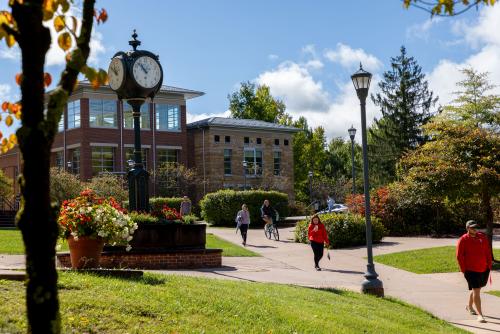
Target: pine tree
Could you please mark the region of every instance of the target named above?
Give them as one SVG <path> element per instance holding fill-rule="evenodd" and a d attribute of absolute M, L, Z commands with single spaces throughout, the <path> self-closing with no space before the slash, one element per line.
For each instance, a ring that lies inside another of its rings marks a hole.
<path fill-rule="evenodd" d="M 424 143 L 427 139 L 422 133 L 421 126 L 428 122 L 433 113 L 433 108 L 436 104 L 438 98 L 430 91 L 422 69 L 414 58 L 407 55 L 406 49 L 403 45 L 400 50 L 400 55 L 391 59 L 391 69 L 385 72 L 379 86 L 381 92 L 371 96 L 373 103 L 380 108 L 382 115 L 381 119 L 376 119 L 370 131 L 370 149 L 371 167 L 376 171 L 383 172 L 379 179 L 382 184 L 391 181 L 395 178 L 396 163 L 407 151 L 415 148 Z"/>

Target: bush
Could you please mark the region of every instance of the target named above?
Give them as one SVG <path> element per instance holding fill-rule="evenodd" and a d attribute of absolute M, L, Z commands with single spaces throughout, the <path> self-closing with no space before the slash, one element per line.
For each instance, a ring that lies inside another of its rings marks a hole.
<path fill-rule="evenodd" d="M 179 210 L 182 199 L 181 197 L 154 197 L 149 199 L 150 209 L 151 213 L 158 216 L 161 215 L 161 212 L 164 207 L 165 206 Z M 124 207 L 128 209 L 129 209 L 129 205 L 128 201 L 124 201 Z"/>
<path fill-rule="evenodd" d="M 183 216 L 182 217 L 182 222 L 185 224 L 192 224 L 198 220 L 200 219 L 197 216 L 193 215 L 185 215 Z"/>
<path fill-rule="evenodd" d="M 339 248 L 355 246 L 366 245 L 366 236 L 365 219 L 362 215 L 352 214 L 339 214 L 334 213 L 330 214 L 324 214 L 319 217 L 325 226 L 330 240 L 330 248 Z M 297 223 L 295 230 L 295 242 L 308 243 L 308 232 L 309 220 L 304 220 Z M 372 217 L 372 239 L 373 243 L 379 243 L 386 234 L 386 231 L 380 220 L 375 217 Z"/>
<path fill-rule="evenodd" d="M 308 206 L 304 203 L 299 201 L 295 201 L 295 203 L 289 205 L 289 208 L 290 216 L 301 216 L 306 215 L 307 211 L 306 207 Z"/>
<path fill-rule="evenodd" d="M 105 197 L 112 197 L 120 203 L 122 203 L 128 199 L 128 191 L 124 187 L 124 179 L 119 176 L 107 173 L 103 173 L 98 176 L 93 177 L 91 181 L 86 184 L 85 186 L 93 190 L 98 196 Z"/>
<path fill-rule="evenodd" d="M 70 200 L 78 197 L 80 193 L 83 189 L 83 185 L 77 176 L 62 169 L 54 167 L 50 168 L 50 192 L 51 200 L 55 202 L 60 205 L 66 200 Z"/>
<path fill-rule="evenodd" d="M 158 218 L 146 213 L 131 212 L 130 214 L 129 214 L 133 222 L 137 223 L 138 225 L 143 224 L 154 224 L 159 223 L 159 219 Z"/>
<path fill-rule="evenodd" d="M 282 218 L 288 216 L 289 212 L 288 201 L 288 194 L 272 191 L 251 190 L 247 191 L 221 190 L 216 192 L 207 194 L 200 202 L 201 212 L 202 217 L 206 222 L 216 226 L 235 226 L 234 220 L 237 213 L 241 208 L 242 204 L 247 204 L 250 214 L 251 224 L 264 225 L 261 216 L 260 209 L 265 199 L 269 200 L 272 207 L 274 207 Z"/>

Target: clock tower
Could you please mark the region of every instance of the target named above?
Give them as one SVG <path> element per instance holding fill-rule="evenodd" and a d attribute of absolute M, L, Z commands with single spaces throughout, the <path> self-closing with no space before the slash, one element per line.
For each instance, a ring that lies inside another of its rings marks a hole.
<path fill-rule="evenodd" d="M 137 39 L 138 35 L 134 29 L 133 38 L 129 43 L 134 49 L 126 52 L 121 51 L 116 53 L 111 60 L 108 70 L 109 83 L 112 90 L 116 92 L 120 100 L 125 100 L 132 108 L 133 112 L 135 141 L 134 142 L 134 158 L 133 167 L 128 173 L 129 197 L 129 209 L 132 211 L 138 211 L 149 212 L 149 193 L 148 189 L 149 181 L 149 174 L 143 167 L 142 160 L 140 130 L 140 109 L 147 99 L 153 99 L 161 87 L 163 80 L 163 71 L 158 56 L 148 51 L 136 49 L 142 43 Z"/>

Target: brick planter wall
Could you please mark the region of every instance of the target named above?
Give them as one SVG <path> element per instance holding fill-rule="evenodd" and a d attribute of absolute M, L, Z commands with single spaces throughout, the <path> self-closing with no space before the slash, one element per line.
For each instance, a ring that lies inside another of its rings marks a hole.
<path fill-rule="evenodd" d="M 222 249 L 200 249 L 198 250 L 177 250 L 158 252 L 103 252 L 101 256 L 100 268 L 119 268 L 142 269 L 184 269 L 207 268 L 222 267 Z M 57 265 L 60 267 L 71 267 L 71 264 L 69 252 L 57 253 Z"/>

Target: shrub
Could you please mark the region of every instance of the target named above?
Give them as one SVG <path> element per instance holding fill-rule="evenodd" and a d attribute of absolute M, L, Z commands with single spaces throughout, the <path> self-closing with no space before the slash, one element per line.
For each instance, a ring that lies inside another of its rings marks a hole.
<path fill-rule="evenodd" d="M 216 192 L 207 194 L 200 202 L 201 214 L 204 220 L 209 223 L 216 226 L 231 226 L 236 225 L 234 221 L 236 214 L 241 208 L 242 204 L 247 204 L 250 214 L 251 224 L 264 225 L 261 216 L 260 209 L 265 199 L 269 200 L 272 207 L 276 209 L 281 217 L 285 217 L 289 215 L 288 198 L 288 194 L 272 191 L 253 190 L 247 191 L 221 190 Z"/>
<path fill-rule="evenodd" d="M 133 222 L 137 223 L 138 225 L 145 224 L 154 224 L 159 223 L 159 219 L 158 218 L 146 213 L 131 212 L 130 214 L 129 214 Z"/>
<path fill-rule="evenodd" d="M 161 212 L 164 208 L 165 206 L 171 208 L 178 210 L 180 209 L 180 205 L 182 201 L 182 197 L 156 197 L 154 198 L 150 198 L 150 210 L 153 214 Z"/>
<path fill-rule="evenodd" d="M 354 214 L 339 214 L 334 213 L 330 214 L 324 214 L 319 217 L 327 230 L 331 248 L 338 248 L 365 245 L 366 243 L 366 236 L 365 219 L 362 215 Z M 297 223 L 295 230 L 295 242 L 308 243 L 308 232 L 309 220 L 304 220 Z M 373 243 L 379 243 L 386 234 L 386 231 L 380 220 L 375 217 L 372 217 L 372 239 Z"/>
<path fill-rule="evenodd" d="M 83 189 L 82 183 L 76 175 L 59 168 L 53 167 L 50 170 L 50 192 L 51 200 L 55 202 L 59 205 L 66 200 L 70 200 L 76 198 L 80 193 Z"/>
<path fill-rule="evenodd" d="M 295 201 L 295 203 L 289 205 L 289 210 L 290 216 L 301 216 L 306 215 L 307 211 L 306 206 L 307 208 L 307 204 L 304 203 L 299 201 Z"/>
<path fill-rule="evenodd" d="M 185 215 L 183 216 L 182 217 L 182 222 L 185 224 L 192 224 L 198 220 L 200 219 L 197 216 L 193 215 Z"/>
<path fill-rule="evenodd" d="M 87 183 L 86 187 L 92 189 L 98 196 L 105 197 L 112 197 L 120 203 L 125 202 L 128 198 L 128 191 L 124 187 L 124 180 L 122 177 L 108 173 L 104 173 L 97 176 L 93 177 L 91 181 Z"/>

